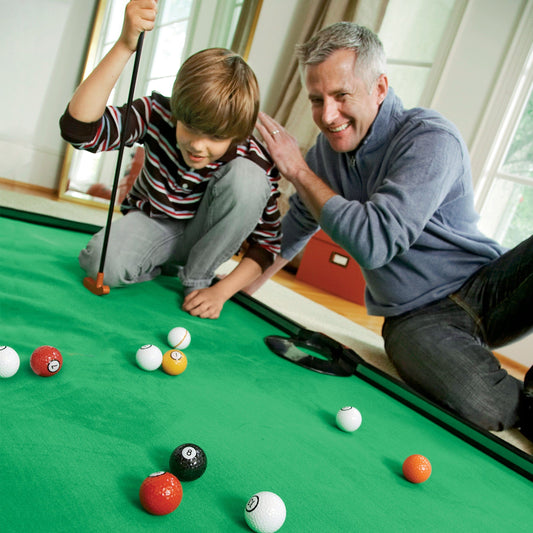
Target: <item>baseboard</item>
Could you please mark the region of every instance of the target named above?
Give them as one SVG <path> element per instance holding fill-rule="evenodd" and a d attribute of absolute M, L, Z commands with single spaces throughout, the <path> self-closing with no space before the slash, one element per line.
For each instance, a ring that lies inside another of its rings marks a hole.
<path fill-rule="evenodd" d="M 528 370 L 526 366 L 503 355 L 496 352 L 493 352 L 496 357 L 500 362 L 503 367 L 507 370 L 513 370 L 515 374 L 517 374 L 523 377 Z"/>
<path fill-rule="evenodd" d="M 0 185 L 5 186 L 12 190 L 22 192 L 30 192 L 44 194 L 57 199 L 57 190 L 33 184 L 26 183 L 11 179 L 0 177 Z"/>

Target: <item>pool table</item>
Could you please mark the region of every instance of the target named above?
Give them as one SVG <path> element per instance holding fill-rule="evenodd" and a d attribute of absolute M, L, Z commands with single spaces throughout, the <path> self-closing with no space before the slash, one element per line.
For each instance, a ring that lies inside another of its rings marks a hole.
<path fill-rule="evenodd" d="M 1 504 L 0 527 L 1 532 L 134 532 L 138 531 L 249 532 L 243 515 L 246 502 L 257 491 L 273 491 L 284 500 L 288 513 L 281 532 L 424 531 L 531 531 L 533 512 L 533 466 L 531 457 L 430 404 L 390 377 L 362 362 L 351 375 L 342 377 L 313 372 L 274 354 L 264 341 L 271 335 L 289 338 L 300 335 L 300 326 L 254 299 L 240 294 L 226 304 L 219 320 L 197 319 L 180 310 L 182 292 L 179 280 L 166 276 L 96 297 L 84 287 L 76 256 L 97 227 L 0 207 L 0 345 L 12 346 L 22 359 L 19 371 L 12 377 L 0 379 Z M 165 516 L 150 515 L 140 506 L 139 488 L 146 475 L 166 469 L 173 449 L 187 441 L 203 447 L 209 461 L 205 474 L 195 481 L 183 482 L 183 499 L 177 510 Z M 189 329 L 193 341 L 185 351 L 189 362 L 185 373 L 176 376 L 140 369 L 135 362 L 136 349 L 147 343 L 168 351 L 167 332 L 176 325 Z M 29 364 L 30 354 L 40 345 L 52 345 L 62 352 L 63 366 L 57 374 L 47 378 L 34 375 Z M 422 454 L 432 462 L 432 475 L 425 483 L 413 484 L 402 476 L 402 462 L 410 454 Z M 362 412 L 362 426 L 351 434 L 335 427 L 336 411 L 350 404 Z"/>

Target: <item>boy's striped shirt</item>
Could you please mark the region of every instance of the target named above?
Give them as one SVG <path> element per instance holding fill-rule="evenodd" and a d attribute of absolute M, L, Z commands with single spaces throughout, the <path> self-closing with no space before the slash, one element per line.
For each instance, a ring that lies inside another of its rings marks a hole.
<path fill-rule="evenodd" d="M 221 159 L 199 170 L 192 169 L 186 164 L 176 143 L 175 126 L 171 118 L 169 98 L 155 92 L 150 96 L 137 99 L 132 104 L 127 129 L 126 146 L 132 146 L 136 143 L 144 145 L 145 161 L 140 174 L 122 205 L 123 212 L 133 208 L 140 209 L 154 217 L 168 217 L 176 219 L 188 219 L 194 217 L 210 179 L 221 166 L 238 157 L 249 159 L 259 166 L 270 179 L 271 193 L 262 215 L 256 227 L 247 239 L 250 247 L 257 250 L 250 255 L 264 268 L 273 261 L 273 254 L 279 254 L 281 235 L 280 213 L 277 206 L 279 174 L 270 156 L 253 135 L 237 146 L 232 147 Z M 73 118 L 67 110 L 60 121 L 63 138 L 79 149 L 95 152 L 119 149 L 121 131 L 126 107 L 108 106 L 102 118 L 94 123 L 82 123 Z"/>

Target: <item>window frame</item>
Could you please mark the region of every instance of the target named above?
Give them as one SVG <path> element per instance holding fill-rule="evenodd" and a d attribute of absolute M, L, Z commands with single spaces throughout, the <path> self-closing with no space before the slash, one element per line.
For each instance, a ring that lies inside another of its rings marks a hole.
<path fill-rule="evenodd" d="M 455 0 L 448 19 L 444 27 L 440 41 L 437 46 L 435 54 L 430 61 L 418 61 L 395 56 L 391 51 L 386 49 L 387 57 L 387 67 L 419 67 L 427 71 L 425 83 L 418 97 L 411 101 L 410 95 L 403 94 L 401 91 L 397 93 L 406 107 L 431 107 L 431 103 L 440 83 L 442 73 L 444 69 L 468 4 L 468 0 Z M 382 29 L 383 21 L 386 15 L 386 9 L 378 31 L 378 37 Z M 393 88 L 397 89 L 392 76 L 388 79 Z"/>
<path fill-rule="evenodd" d="M 533 24 L 533 0 L 527 0 L 515 34 L 507 54 L 485 112 L 473 141 L 470 152 L 471 156 L 472 173 L 474 178 L 476 210 L 481 212 L 492 185 L 499 178 L 504 177 L 500 170 L 527 102 L 533 82 L 533 35 L 531 31 Z"/>

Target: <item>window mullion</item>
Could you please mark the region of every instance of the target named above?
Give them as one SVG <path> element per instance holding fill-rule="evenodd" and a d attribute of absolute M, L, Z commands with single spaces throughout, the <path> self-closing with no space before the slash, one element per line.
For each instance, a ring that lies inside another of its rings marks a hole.
<path fill-rule="evenodd" d="M 523 176 L 501 172 L 495 172 L 495 179 L 501 179 L 512 182 L 522 185 L 529 186 L 533 186 L 533 179 Z"/>
<path fill-rule="evenodd" d="M 476 196 L 476 207 L 480 212 L 488 196 L 489 190 L 495 178 L 495 174 L 504 158 L 506 153 L 507 147 L 505 140 L 510 138 L 515 123 L 518 118 L 514 118 L 516 111 L 512 114 L 510 105 L 520 97 L 517 85 L 522 79 L 522 88 L 524 80 L 524 67 L 531 58 L 531 54 L 533 50 L 533 41 L 530 28 L 533 23 L 533 1 L 528 0 L 520 20 L 513 42 L 509 48 L 504 66 L 501 71 L 483 117 L 480 122 L 478 130 L 470 151 Z M 533 81 L 530 68 L 530 85 Z"/>

